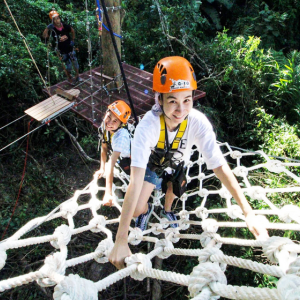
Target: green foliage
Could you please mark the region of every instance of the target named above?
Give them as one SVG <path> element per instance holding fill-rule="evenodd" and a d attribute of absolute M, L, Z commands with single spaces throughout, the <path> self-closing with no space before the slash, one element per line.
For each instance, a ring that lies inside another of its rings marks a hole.
<path fill-rule="evenodd" d="M 278 111 L 280 111 L 280 115 L 286 115 L 288 121 L 293 122 L 300 120 L 300 105 L 299 101 L 300 95 L 300 55 L 298 51 L 293 51 L 288 57 L 287 62 L 284 66 L 280 65 L 276 60 L 274 63 L 274 69 L 276 73 L 277 80 L 270 85 L 270 97 L 275 103 L 274 109 L 274 113 L 278 115 Z"/>
<path fill-rule="evenodd" d="M 296 159 L 300 159 L 300 148 L 299 129 L 297 125 L 291 126 L 288 124 L 286 120 L 280 118 L 278 119 L 271 115 L 265 112 L 265 110 L 261 108 L 256 108 L 252 113 L 252 120 L 255 126 L 253 130 L 245 134 L 246 137 L 253 138 L 255 137 L 258 141 L 260 145 L 260 149 L 270 155 L 279 156 L 283 156 L 292 158 Z"/>

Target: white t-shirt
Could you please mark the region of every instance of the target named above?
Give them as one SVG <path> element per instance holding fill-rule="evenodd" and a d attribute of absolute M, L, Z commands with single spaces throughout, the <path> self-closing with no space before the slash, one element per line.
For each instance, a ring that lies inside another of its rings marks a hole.
<path fill-rule="evenodd" d="M 186 166 L 190 159 L 192 146 L 196 145 L 202 154 L 208 169 L 213 169 L 226 164 L 226 160 L 222 154 L 220 149 L 216 142 L 216 138 L 211 124 L 205 115 L 196 109 L 192 109 L 188 117 L 187 127 L 179 145 L 178 150 L 173 157 L 177 160 L 184 161 Z M 145 115 L 136 128 L 132 143 L 131 166 L 138 167 L 146 169 L 151 151 L 155 149 L 160 135 L 160 117 L 155 115 L 150 111 L 145 114 Z M 177 131 L 171 132 L 168 131 L 168 136 L 170 145 L 176 136 Z"/>
<path fill-rule="evenodd" d="M 131 139 L 131 137 L 127 129 L 123 128 L 121 128 L 114 133 L 111 139 L 111 146 L 113 151 L 120 152 L 120 156 L 123 157 L 130 157 Z M 106 131 L 106 136 L 108 139 L 108 131 Z"/>

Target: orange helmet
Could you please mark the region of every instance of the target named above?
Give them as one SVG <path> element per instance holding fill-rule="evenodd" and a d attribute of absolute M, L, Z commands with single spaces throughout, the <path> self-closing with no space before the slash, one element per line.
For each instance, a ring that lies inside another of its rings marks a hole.
<path fill-rule="evenodd" d="M 50 20 L 54 20 L 52 19 L 56 17 L 60 15 L 59 14 L 57 11 L 53 10 L 49 13 Z"/>
<path fill-rule="evenodd" d="M 126 124 L 131 115 L 131 110 L 128 104 L 125 102 L 121 100 L 117 100 L 108 106 L 108 110 L 110 110 L 122 123 Z"/>
<path fill-rule="evenodd" d="M 189 61 L 182 57 L 176 56 L 172 56 L 161 59 L 156 65 L 154 69 L 153 76 L 153 91 L 161 93 L 178 92 L 182 91 L 195 90 L 197 89 L 197 85 L 196 78 L 193 68 L 189 62 Z"/>

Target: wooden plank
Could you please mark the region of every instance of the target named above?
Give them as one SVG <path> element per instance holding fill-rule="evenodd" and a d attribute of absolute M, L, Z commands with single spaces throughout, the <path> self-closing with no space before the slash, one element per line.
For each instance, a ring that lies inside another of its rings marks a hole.
<path fill-rule="evenodd" d="M 108 80 L 113 81 L 114 79 L 113 78 L 108 76 L 104 74 L 102 74 L 98 72 L 94 71 L 96 72 L 92 72 L 96 75 L 102 77 Z"/>
<path fill-rule="evenodd" d="M 76 96 L 74 97 L 78 97 L 80 93 L 80 89 L 70 89 L 65 91 L 70 94 Z"/>
<path fill-rule="evenodd" d="M 67 101 L 62 98 L 58 96 L 57 97 L 54 104 L 52 101 L 50 101 L 47 99 L 39 104 L 43 104 L 36 107 L 31 112 L 30 110 L 30 114 L 37 115 L 41 114 L 40 113 L 48 110 L 52 108 L 50 107 L 54 107 L 65 101 Z"/>
<path fill-rule="evenodd" d="M 53 105 L 57 105 L 56 104 L 60 97 L 56 95 L 50 97 L 34 106 L 26 110 L 25 113 L 34 113 L 34 111 L 37 111 L 45 107 L 49 106 L 49 104 Z"/>
<path fill-rule="evenodd" d="M 54 113 L 66 106 L 70 104 L 70 102 L 56 95 L 54 96 L 49 98 L 29 109 L 24 112 L 29 115 L 39 121 L 40 121 L 50 116 Z"/>
<path fill-rule="evenodd" d="M 50 107 L 49 109 L 41 112 L 35 117 L 38 121 L 42 120 L 50 116 L 57 111 L 62 108 L 70 104 L 70 102 L 66 100 L 64 100 L 59 104 L 55 106 Z"/>
<path fill-rule="evenodd" d="M 68 100 L 72 101 L 75 97 L 74 95 L 68 93 L 68 92 L 61 90 L 63 89 L 57 88 L 56 90 L 56 94 L 60 96 L 64 96 L 63 97 L 68 99 Z"/>

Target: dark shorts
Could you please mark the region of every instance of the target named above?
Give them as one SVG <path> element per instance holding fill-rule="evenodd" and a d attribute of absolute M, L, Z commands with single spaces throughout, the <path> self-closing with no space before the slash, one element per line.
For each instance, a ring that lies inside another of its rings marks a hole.
<path fill-rule="evenodd" d="M 147 166 L 145 174 L 144 181 L 151 183 L 151 184 L 155 185 L 155 189 L 161 189 L 162 178 L 159 178 L 157 174 L 153 171 L 151 171 Z"/>
<path fill-rule="evenodd" d="M 68 72 L 71 72 L 72 68 L 72 64 L 74 64 L 74 68 L 77 69 L 79 69 L 78 61 L 76 55 L 75 51 L 72 52 L 68 54 L 62 54 L 62 58 L 65 64 L 66 64 L 66 68 Z"/>

